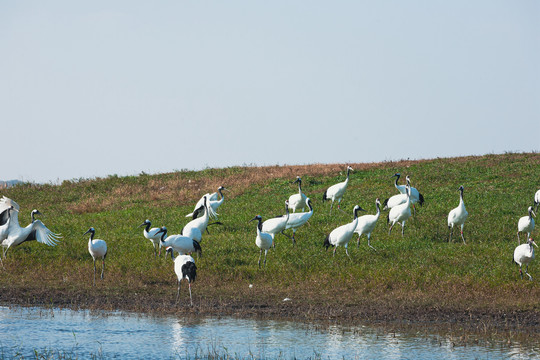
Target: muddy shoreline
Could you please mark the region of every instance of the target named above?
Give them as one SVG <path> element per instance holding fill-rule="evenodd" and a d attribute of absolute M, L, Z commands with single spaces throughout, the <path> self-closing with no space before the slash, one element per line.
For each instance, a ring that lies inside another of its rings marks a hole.
<path fill-rule="evenodd" d="M 536 310 L 517 310 L 505 311 L 487 307 L 483 309 L 453 309 L 442 307 L 410 306 L 406 304 L 379 302 L 368 302 L 360 304 L 327 304 L 299 298 L 288 301 L 267 298 L 251 299 L 241 296 L 234 298 L 223 298 L 194 296 L 194 306 L 190 307 L 186 301 L 175 304 L 169 295 L 165 296 L 159 293 L 104 295 L 90 291 L 83 291 L 67 293 L 62 291 L 41 291 L 37 289 L 16 289 L 2 288 L 0 294 L 0 304 L 4 306 L 28 306 L 111 311 L 123 311 L 153 315 L 160 314 L 184 316 L 202 316 L 215 317 L 230 316 L 242 318 L 252 318 L 296 321 L 308 323 L 315 322 L 333 323 L 347 326 L 352 325 L 371 325 L 395 328 L 425 328 L 442 329 L 446 331 L 462 331 L 489 334 L 496 333 L 521 333 L 530 336 L 540 334 L 540 316 Z"/>

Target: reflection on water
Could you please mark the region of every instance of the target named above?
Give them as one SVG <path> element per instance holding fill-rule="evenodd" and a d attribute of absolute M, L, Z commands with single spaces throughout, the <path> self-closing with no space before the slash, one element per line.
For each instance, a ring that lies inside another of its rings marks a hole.
<path fill-rule="evenodd" d="M 233 318 L 184 318 L 147 316 L 121 313 L 78 311 L 54 309 L 0 307 L 0 359 L 15 356 L 34 357 L 34 349 L 43 354 L 52 350 L 54 354 L 85 358 L 92 356 L 107 358 L 193 358 L 206 355 L 228 355 L 234 358 L 313 358 L 328 359 L 347 358 L 408 359 L 490 359 L 494 358 L 525 359 L 540 357 L 540 344 L 525 344 L 488 341 L 468 342 L 466 346 L 449 337 L 411 333 L 389 333 L 363 326 L 355 327 L 328 326 L 324 327 L 283 321 L 259 320 L 245 320 Z"/>

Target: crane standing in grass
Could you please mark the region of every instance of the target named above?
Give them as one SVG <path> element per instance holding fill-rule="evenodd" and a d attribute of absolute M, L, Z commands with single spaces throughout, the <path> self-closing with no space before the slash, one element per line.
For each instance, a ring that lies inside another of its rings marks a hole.
<path fill-rule="evenodd" d="M 293 245 L 296 243 L 295 238 L 295 233 L 297 229 L 303 225 L 310 219 L 313 214 L 313 207 L 310 198 L 307 198 L 307 204 L 310 210 L 309 212 L 305 212 L 289 214 L 289 218 L 286 225 L 286 229 L 293 228 L 293 233 L 292 237 Z"/>
<path fill-rule="evenodd" d="M 324 245 L 327 251 L 330 246 L 334 246 L 333 255 L 334 257 L 338 246 L 344 246 L 347 255 L 350 259 L 347 248 L 350 241 L 354 233 L 358 223 L 358 211 L 366 211 L 358 205 L 356 205 L 353 210 L 353 220 L 352 222 L 338 227 L 331 231 L 324 241 Z"/>
<path fill-rule="evenodd" d="M 151 224 L 150 220 L 146 219 L 139 227 L 145 226 L 144 227 L 143 234 L 146 239 L 150 240 L 150 241 L 153 245 L 154 252 L 155 258 L 157 255 L 157 248 L 159 251 L 159 257 L 161 254 L 161 248 L 160 244 L 161 234 L 158 234 L 158 231 L 161 229 L 157 227 L 151 228 Z"/>
<path fill-rule="evenodd" d="M 368 246 L 374 250 L 377 250 L 372 246 L 370 244 L 370 238 L 373 231 L 380 216 L 380 202 L 379 198 L 376 198 L 376 205 L 377 213 L 374 215 L 370 214 L 362 216 L 358 218 L 358 223 L 354 232 L 358 234 L 357 247 L 359 247 L 360 237 L 364 234 L 366 234 L 368 239 Z"/>
<path fill-rule="evenodd" d="M 178 280 L 178 288 L 177 292 L 176 303 L 178 303 L 180 293 L 181 281 L 186 278 L 188 284 L 190 299 L 190 303 L 192 307 L 193 305 L 191 289 L 191 285 L 195 280 L 197 275 L 196 272 L 197 269 L 195 264 L 195 260 L 189 255 L 179 255 L 175 257 L 173 253 L 173 249 L 170 247 L 166 250 L 170 255 L 174 262 L 174 270 Z"/>
<path fill-rule="evenodd" d="M 257 228 L 257 234 L 255 243 L 259 247 L 260 251 L 260 255 L 258 261 L 258 265 L 260 269 L 261 266 L 260 264 L 261 260 L 262 253 L 264 250 L 264 267 L 266 264 L 267 251 L 271 248 L 273 242 L 273 238 L 271 234 L 262 231 L 262 218 L 259 214 L 252 219 L 251 218 L 250 222 L 256 220 L 258 221 Z"/>
<path fill-rule="evenodd" d="M 405 222 L 411 217 L 410 202 L 410 190 L 408 184 L 407 186 L 406 192 L 407 198 L 405 203 L 396 206 L 391 209 L 387 217 L 387 223 L 390 224 L 389 232 L 389 236 L 395 224 L 398 223 L 402 226 L 402 236 L 404 236 L 404 230 Z"/>
<path fill-rule="evenodd" d="M 525 273 L 529 276 L 529 280 L 532 280 L 532 276 L 528 272 L 528 264 L 535 258 L 533 245 L 538 247 L 532 238 L 529 238 L 528 242 L 523 244 L 519 245 L 515 248 L 513 258 L 515 263 L 519 264 L 519 270 L 521 278 L 523 279 L 522 265 L 526 265 L 526 269 Z"/>
<path fill-rule="evenodd" d="M 331 200 L 332 202 L 331 204 L 330 215 L 332 212 L 334 201 L 338 200 L 338 209 L 341 210 L 340 203 L 342 199 L 348 185 L 349 179 L 350 171 L 354 171 L 352 167 L 348 166 L 347 169 L 347 175 L 346 180 L 340 183 L 332 185 L 327 189 L 323 195 L 323 202 L 327 200 Z"/>
<path fill-rule="evenodd" d="M 463 233 L 464 224 L 468 216 L 468 213 L 465 207 L 463 197 L 464 187 L 460 186 L 458 189 L 460 193 L 460 201 L 458 206 L 450 211 L 448 215 L 448 226 L 450 230 L 449 243 L 452 239 L 453 229 L 455 225 L 460 225 L 461 237 L 465 244 L 465 239 Z"/>
<path fill-rule="evenodd" d="M 95 229 L 91 226 L 83 235 L 90 233 L 90 236 L 88 244 L 88 248 L 89 252 L 93 259 L 94 270 L 93 285 L 95 287 L 96 269 L 96 259 L 102 259 L 102 264 L 101 279 L 104 279 L 105 260 L 107 253 L 107 245 L 105 241 L 100 239 L 94 239 L 95 233 Z"/>
<path fill-rule="evenodd" d="M 520 232 L 525 232 L 527 233 L 527 237 L 530 237 L 530 233 L 534 230 L 535 226 L 535 221 L 533 217 L 533 216 L 537 216 L 533 210 L 532 206 L 528 206 L 528 215 L 526 216 L 521 217 L 518 222 L 518 229 L 517 234 L 518 240 L 518 244 L 520 244 L 520 240 L 519 235 Z"/>
<path fill-rule="evenodd" d="M 290 215 L 289 210 L 289 204 L 287 199 L 285 202 L 285 210 L 286 214 L 269 219 L 263 222 L 261 231 L 264 233 L 269 233 L 272 237 L 274 248 L 275 246 L 275 234 L 281 233 L 288 237 L 284 232 Z"/>
<path fill-rule="evenodd" d="M 297 209 L 302 209 L 302 213 L 307 205 L 307 197 L 302 191 L 302 180 L 299 175 L 297 178 L 294 183 L 298 183 L 298 187 L 299 191 L 298 194 L 294 194 L 290 196 L 288 200 L 289 204 L 289 209 L 293 210 L 293 214 Z"/>

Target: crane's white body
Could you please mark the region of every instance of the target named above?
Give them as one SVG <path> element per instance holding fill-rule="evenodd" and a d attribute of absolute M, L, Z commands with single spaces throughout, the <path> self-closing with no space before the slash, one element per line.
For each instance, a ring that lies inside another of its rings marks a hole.
<path fill-rule="evenodd" d="M 405 203 L 396 206 L 391 209 L 388 215 L 388 223 L 390 223 L 389 236 L 394 225 L 398 222 L 402 227 L 402 236 L 404 236 L 404 230 L 405 222 L 411 217 L 410 202 L 411 204 L 409 193 L 406 193 L 407 199 Z"/>
<path fill-rule="evenodd" d="M 331 231 L 327 238 L 326 238 L 324 246 L 325 246 L 327 250 L 330 245 L 334 246 L 333 255 L 334 257 L 338 246 L 342 246 L 345 248 L 346 254 L 350 257 L 348 253 L 348 244 L 352 238 L 357 226 L 358 222 L 358 211 L 364 210 L 360 206 L 356 205 L 353 210 L 353 221 L 347 224 L 338 227 Z"/>
<path fill-rule="evenodd" d="M 260 263 L 263 250 L 264 252 L 264 265 L 266 265 L 266 259 L 268 250 L 272 247 L 273 241 L 273 236 L 270 234 L 262 231 L 262 219 L 260 215 L 256 215 L 251 221 L 256 220 L 258 221 L 257 226 L 257 234 L 255 242 L 257 246 L 260 250 L 260 254 L 258 262 L 259 269 L 260 267 Z"/>
<path fill-rule="evenodd" d="M 39 220 L 34 220 L 34 213 L 40 213 L 36 210 L 32 210 L 32 223 L 23 228 L 19 225 L 18 212 L 19 205 L 12 200 L 4 197 L 2 200 L 2 207 L 5 207 L 7 203 L 14 208 L 8 211 L 9 217 L 4 225 L 0 230 L 0 234 L 3 238 L 0 238 L 1 244 L 3 248 L 3 257 L 5 258 L 7 252 L 11 247 L 15 247 L 26 241 L 36 240 L 41 243 L 51 246 L 56 246 L 61 236 L 60 234 L 56 234 L 51 231 Z"/>
<path fill-rule="evenodd" d="M 540 190 L 538 190 L 535 194 L 534 198 L 535 210 L 536 211 L 538 211 L 538 208 L 540 204 Z"/>
<path fill-rule="evenodd" d="M 528 215 L 520 218 L 518 222 L 518 229 L 517 233 L 518 239 L 518 245 L 520 242 L 519 233 L 521 232 L 525 232 L 527 233 L 527 237 L 530 237 L 530 233 L 534 230 L 535 226 L 535 221 L 533 217 L 534 216 L 536 216 L 532 208 L 532 206 L 528 206 Z"/>
<path fill-rule="evenodd" d="M 96 260 L 101 258 L 102 262 L 102 266 L 101 279 L 104 279 L 105 260 L 107 253 L 107 245 L 105 241 L 100 239 L 94 239 L 95 233 L 94 228 L 90 228 L 85 234 L 90 233 L 90 236 L 88 244 L 88 250 L 93 259 L 94 271 L 93 285 L 95 286 L 96 268 Z"/>
<path fill-rule="evenodd" d="M 340 209 L 340 203 L 342 199 L 348 185 L 350 172 L 353 168 L 349 166 L 347 168 L 347 175 L 346 180 L 340 183 L 330 186 L 325 192 L 323 196 L 323 201 L 330 200 L 332 201 L 331 205 L 330 214 L 331 214 L 333 207 L 334 201 L 338 200 L 338 209 Z"/>
<path fill-rule="evenodd" d="M 463 242 L 465 243 L 463 232 L 464 224 L 468 216 L 468 213 L 465 207 L 463 197 L 463 193 L 464 189 L 461 185 L 458 190 L 460 191 L 460 201 L 458 206 L 450 211 L 448 215 L 448 220 L 447 224 L 450 229 L 449 242 L 451 241 L 454 226 L 460 226 L 460 231 Z"/>
<path fill-rule="evenodd" d="M 377 222 L 380 216 L 380 201 L 378 197 L 375 202 L 376 204 L 377 213 L 374 215 L 370 214 L 362 216 L 358 218 L 358 222 L 356 228 L 354 232 L 358 234 L 357 246 L 359 246 L 360 237 L 364 234 L 366 234 L 368 239 L 368 246 L 375 250 L 375 248 L 370 245 L 370 240 L 371 234 L 375 228 Z"/>
<path fill-rule="evenodd" d="M 224 200 L 224 195 L 222 190 L 227 190 L 224 186 L 220 186 L 217 192 L 211 193 L 213 194 L 208 193 L 202 196 L 196 204 L 192 213 L 186 215 L 186 217 L 192 217 L 195 212 L 199 208 L 204 205 L 204 198 L 206 197 L 208 202 L 209 212 L 209 216 L 214 219 L 217 219 L 219 214 L 217 213 L 217 209 L 223 204 Z M 218 195 L 222 196 L 220 199 Z"/>
<path fill-rule="evenodd" d="M 401 194 L 401 193 L 392 196 L 386 200 L 385 199 L 383 211 L 384 210 L 391 209 L 395 207 L 396 206 L 406 203 L 408 198 L 406 194 Z"/>
<path fill-rule="evenodd" d="M 200 245 L 197 241 L 189 237 L 182 235 L 177 234 L 173 235 L 167 236 L 167 231 L 166 227 L 161 227 L 158 232 L 161 236 L 160 241 L 161 246 L 166 248 L 171 247 L 175 251 L 183 255 L 190 254 L 194 252 L 202 253 Z"/>
<path fill-rule="evenodd" d="M 139 227 L 144 226 L 143 234 L 145 238 L 149 240 L 152 243 L 155 257 L 157 256 L 157 253 L 159 249 L 159 255 L 161 255 L 161 248 L 160 244 L 161 234 L 158 234 L 158 231 L 161 229 L 157 227 L 151 228 L 151 224 L 150 220 L 146 219 Z"/>
<path fill-rule="evenodd" d="M 526 275 L 528 275 L 530 280 L 532 280 L 531 276 L 528 272 L 528 265 L 535 257 L 533 245 L 537 246 L 533 239 L 529 238 L 528 242 L 517 246 L 514 251 L 514 255 L 513 257 L 514 261 L 519 265 L 521 278 L 523 278 L 522 267 L 524 264 L 526 267 Z"/>
<path fill-rule="evenodd" d="M 186 236 L 200 243 L 202 240 L 202 234 L 198 227 L 188 227 L 183 229 L 182 234 L 184 236 Z"/>
<path fill-rule="evenodd" d="M 191 307 L 193 305 L 191 289 L 191 283 L 195 281 L 196 277 L 196 269 L 195 260 L 189 255 L 179 255 L 175 257 L 174 256 L 172 248 L 167 249 L 171 252 L 171 257 L 174 262 L 174 270 L 177 277 L 178 283 L 178 288 L 177 292 L 176 303 L 178 303 L 179 296 L 180 292 L 181 281 L 185 279 L 188 283 Z"/>
<path fill-rule="evenodd" d="M 289 209 L 291 209 L 294 213 L 297 209 L 301 209 L 303 213 L 305 211 L 304 210 L 307 205 L 307 197 L 302 191 L 301 187 L 302 181 L 300 177 L 298 176 L 296 181 L 294 181 L 298 183 L 298 188 L 299 192 L 296 194 L 291 195 L 288 200 L 289 205 Z"/>
<path fill-rule="evenodd" d="M 289 218 L 287 221 L 285 229 L 292 229 L 293 231 L 292 240 L 295 245 L 295 233 L 297 229 L 303 225 L 310 219 L 313 214 L 313 209 L 311 201 L 308 197 L 306 202 L 310 210 L 309 212 L 304 212 L 289 214 Z"/>
<path fill-rule="evenodd" d="M 269 233 L 274 241 L 276 233 L 282 233 L 286 228 L 287 223 L 290 215 L 289 212 L 289 205 L 287 200 L 285 203 L 285 208 L 286 214 L 281 216 L 275 217 L 267 220 L 262 223 L 262 227 L 261 231 L 264 233 Z"/>

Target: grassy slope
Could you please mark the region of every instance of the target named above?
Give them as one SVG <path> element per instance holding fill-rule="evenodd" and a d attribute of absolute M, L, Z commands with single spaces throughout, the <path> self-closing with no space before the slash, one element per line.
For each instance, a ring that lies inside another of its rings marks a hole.
<path fill-rule="evenodd" d="M 30 210 L 36 208 L 45 214 L 41 219 L 51 230 L 64 234 L 63 242 L 55 248 L 31 242 L 10 251 L 0 278 L 0 301 L 9 303 L 48 304 L 166 311 L 174 301 L 175 281 L 171 259 L 154 259 L 150 242 L 143 238 L 139 224 L 148 217 L 154 226 L 166 225 L 171 233 L 178 233 L 188 220 L 185 216 L 201 195 L 223 185 L 231 190 L 219 211 L 224 227 L 210 227 L 211 234 L 203 237 L 203 255 L 197 262 L 199 277 L 194 289 L 196 311 L 232 313 L 273 311 L 306 318 L 356 316 L 391 319 L 395 313 L 403 313 L 404 318 L 468 312 L 495 314 L 523 312 L 537 318 L 540 311 L 540 266 L 534 263 L 529 269 L 535 281 L 519 280 L 517 266 L 511 262 L 516 244 L 517 219 L 524 215 L 539 187 L 540 155 L 528 153 L 355 165 L 343 204 L 346 213 L 335 212 L 329 217 L 329 203 L 322 203 L 322 194 L 328 186 L 344 179 L 344 165 L 327 165 L 209 169 L 198 172 L 181 172 L 65 182 L 61 185 L 23 185 L 1 192 L 21 205 L 20 224 L 28 224 Z M 413 185 L 425 196 L 426 203 L 407 224 L 404 239 L 398 226 L 388 237 L 385 211 L 372 235 L 372 244 L 379 252 L 368 249 L 365 236 L 356 248 L 356 234 L 349 248 L 350 260 L 340 247 L 335 258 L 322 247 L 325 236 L 334 228 L 352 220 L 352 208 L 356 203 L 374 214 L 376 196 L 383 200 L 396 192 L 390 176 L 398 171 L 411 176 Z M 256 213 L 266 218 L 283 213 L 283 201 L 298 189 L 291 183 L 297 175 L 303 176 L 303 191 L 313 199 L 315 211 L 309 225 L 298 230 L 296 248 L 286 237 L 278 236 L 276 249 L 268 253 L 268 265 L 263 271 L 257 268 L 258 249 L 255 245 L 255 222 L 247 223 Z M 96 227 L 96 237 L 105 239 L 109 246 L 105 281 L 91 289 L 92 263 L 87 250 L 87 237 L 81 235 L 91 226 Z M 470 215 L 465 226 L 467 245 L 462 244 L 457 231 L 454 243 L 448 243 L 447 213 L 459 203 L 458 187 L 465 186 L 465 203 Z M 284 296 L 294 300 L 289 303 L 281 303 Z"/>

